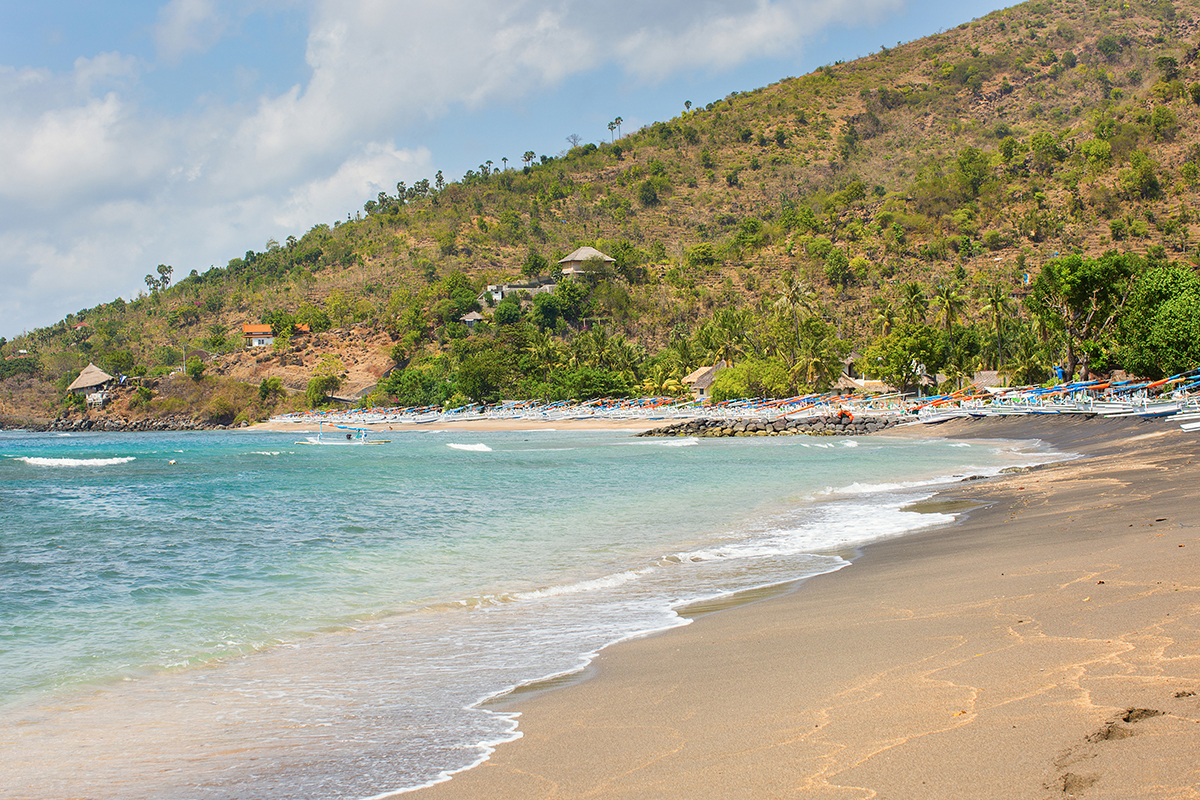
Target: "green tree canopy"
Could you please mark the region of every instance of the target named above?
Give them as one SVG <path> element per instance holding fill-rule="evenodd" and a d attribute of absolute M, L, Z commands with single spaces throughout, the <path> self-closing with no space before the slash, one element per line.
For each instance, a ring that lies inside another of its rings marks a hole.
<path fill-rule="evenodd" d="M 896 327 L 892 332 L 878 340 L 868 348 L 864 359 L 860 363 L 865 372 L 903 391 L 910 391 L 915 388 L 922 374 L 935 375 L 941 368 L 945 351 L 939 331 L 933 327 L 921 324 L 906 323 Z"/>
<path fill-rule="evenodd" d="M 721 370 L 717 375 L 712 385 L 712 399 L 717 402 L 733 399 L 752 398 L 780 398 L 792 396 L 792 389 L 787 368 L 779 361 L 767 359 L 747 359 L 734 366 Z"/>
<path fill-rule="evenodd" d="M 1119 357 L 1125 369 L 1141 376 L 1157 379 L 1188 370 L 1200 365 L 1200 279 L 1192 269 L 1183 265 L 1173 264 L 1154 267 L 1140 274 L 1132 290 L 1119 327 Z"/>
<path fill-rule="evenodd" d="M 1144 261 L 1136 255 L 1111 252 L 1097 258 L 1087 258 L 1076 254 L 1052 260 L 1046 263 L 1033 283 L 1026 301 L 1027 307 L 1048 328 L 1064 335 L 1066 345 L 1065 366 L 1069 375 L 1073 375 L 1078 363 L 1081 343 L 1097 341 L 1110 333 L 1130 291 L 1133 277 L 1144 268 Z"/>

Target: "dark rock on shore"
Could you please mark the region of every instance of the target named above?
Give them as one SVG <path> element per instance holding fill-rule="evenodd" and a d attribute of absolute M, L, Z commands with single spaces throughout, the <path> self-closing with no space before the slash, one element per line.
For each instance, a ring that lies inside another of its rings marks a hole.
<path fill-rule="evenodd" d="M 180 414 L 157 418 L 126 419 L 122 417 L 62 417 L 51 420 L 17 420 L 10 418 L 0 418 L 0 430 L 22 430 L 38 432 L 155 432 L 209 430 L 224 430 L 247 426 L 245 422 L 237 425 L 223 425 L 198 421 L 186 415 Z"/>
<path fill-rule="evenodd" d="M 738 419 L 734 420 L 702 418 L 684 421 L 653 429 L 637 434 L 644 437 L 732 437 L 798 435 L 865 435 L 892 427 L 900 422 L 896 416 L 854 416 L 843 414 L 796 419 L 781 418 Z"/>

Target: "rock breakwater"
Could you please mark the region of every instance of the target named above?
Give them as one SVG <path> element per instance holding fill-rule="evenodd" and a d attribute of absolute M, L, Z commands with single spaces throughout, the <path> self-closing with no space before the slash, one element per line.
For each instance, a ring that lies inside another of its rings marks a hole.
<path fill-rule="evenodd" d="M 893 416 L 855 416 L 847 414 L 800 418 L 721 419 L 701 418 L 684 421 L 653 429 L 637 434 L 644 437 L 733 437 L 799 435 L 866 435 L 898 425 L 900 420 Z"/>

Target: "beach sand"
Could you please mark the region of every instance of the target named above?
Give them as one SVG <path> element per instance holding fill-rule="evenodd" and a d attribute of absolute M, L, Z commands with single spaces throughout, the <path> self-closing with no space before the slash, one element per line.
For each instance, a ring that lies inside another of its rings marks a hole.
<path fill-rule="evenodd" d="M 960 438 L 1039 438 L 1085 458 L 956 486 L 938 496 L 932 507 L 980 506 L 954 524 L 871 545 L 846 569 L 804 582 L 785 595 L 702 616 L 686 627 L 607 648 L 578 681 L 564 688 L 510 697 L 506 708 L 520 712 L 521 739 L 500 746 L 485 764 L 415 794 L 423 800 L 447 798 L 889 798 L 1197 798 L 1200 789 L 1200 439 L 1166 422 L 1022 418 L 956 422 L 902 433 Z"/>

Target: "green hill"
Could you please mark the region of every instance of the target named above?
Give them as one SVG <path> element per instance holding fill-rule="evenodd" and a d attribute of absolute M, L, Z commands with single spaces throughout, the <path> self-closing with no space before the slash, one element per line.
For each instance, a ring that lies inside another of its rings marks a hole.
<path fill-rule="evenodd" d="M 283 373 L 298 391 L 321 365 L 357 386 L 385 371 L 376 364 L 354 377 L 350 356 L 337 352 L 341 337 L 282 339 L 269 358 L 240 355 L 242 323 L 269 321 L 282 333 L 291 323 L 384 335 L 373 355 L 406 365 L 380 386 L 373 400 L 409 403 L 675 391 L 683 374 L 721 357 L 741 366 L 724 381 L 730 393 L 778 394 L 828 386 L 852 350 L 863 368 L 899 385 L 913 382 L 902 366 L 914 360 L 957 381 L 977 370 L 1004 368 L 1016 382 L 1044 380 L 1053 364 L 1158 374 L 1198 363 L 1197 198 L 1200 181 L 1200 2 L 1044 1 L 1019 5 L 943 33 L 702 105 L 607 143 L 583 144 L 553 158 L 528 152 L 519 162 L 485 163 L 448 185 L 440 177 L 370 199 L 359 214 L 170 284 L 170 269 L 147 277 L 148 295 L 87 309 L 2 347 L 6 356 L 25 348 L 38 362 L 5 379 L 9 415 L 53 416 L 58 393 L 32 389 L 38 381 L 62 387 L 90 360 L 128 374 L 165 372 L 189 345 L 219 354 L 205 374 L 255 384 Z M 557 275 L 556 260 L 587 243 L 616 259 L 557 291 L 482 310 L 487 321 L 470 332 L 458 321 L 486 285 Z M 253 417 L 270 411 L 272 396 L 244 413 Z"/>

